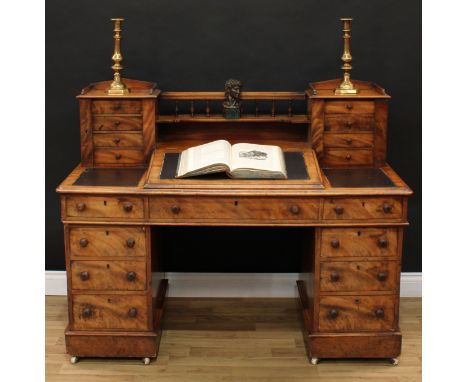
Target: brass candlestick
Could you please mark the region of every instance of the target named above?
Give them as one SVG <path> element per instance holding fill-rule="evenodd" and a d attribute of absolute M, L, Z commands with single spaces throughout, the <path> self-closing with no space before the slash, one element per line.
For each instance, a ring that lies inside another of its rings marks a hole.
<path fill-rule="evenodd" d="M 343 80 L 339 87 L 335 89 L 335 94 L 340 95 L 344 95 L 357 94 L 359 91 L 354 85 L 351 81 L 350 76 L 352 58 L 350 48 L 350 40 L 351 36 L 350 33 L 351 29 L 350 29 L 352 18 L 342 18 L 339 20 L 343 21 L 343 33 L 344 49 L 342 57 L 343 64 L 341 68 L 344 72 Z"/>
<path fill-rule="evenodd" d="M 126 86 L 121 80 L 120 72 L 123 68 L 120 63 L 123 59 L 120 49 L 121 35 L 121 22 L 125 20 L 122 18 L 113 18 L 110 20 L 114 21 L 114 52 L 112 58 L 115 64 L 111 67 L 114 71 L 114 79 L 107 91 L 107 94 L 114 95 L 121 95 L 128 94 L 129 90 Z"/>

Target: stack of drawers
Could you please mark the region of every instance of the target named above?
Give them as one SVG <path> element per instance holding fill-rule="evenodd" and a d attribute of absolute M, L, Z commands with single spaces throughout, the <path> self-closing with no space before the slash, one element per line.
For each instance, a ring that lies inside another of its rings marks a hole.
<path fill-rule="evenodd" d="M 109 101 L 105 100 L 93 100 L 91 106 L 94 154 L 94 165 L 101 166 L 141 165 L 144 163 L 143 130 L 142 100 L 126 100 L 122 99 Z"/>
<path fill-rule="evenodd" d="M 324 113 L 324 137 L 323 141 L 324 153 L 323 162 L 325 166 L 336 167 L 361 166 L 373 166 L 373 160 L 374 132 L 375 121 L 374 116 L 375 106 L 374 101 L 341 101 L 329 101 L 325 102 Z"/>

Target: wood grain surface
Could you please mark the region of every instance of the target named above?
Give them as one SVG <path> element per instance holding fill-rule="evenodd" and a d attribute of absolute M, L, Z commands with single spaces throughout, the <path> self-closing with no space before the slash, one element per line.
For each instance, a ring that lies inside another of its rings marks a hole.
<path fill-rule="evenodd" d="M 46 296 L 45 357 L 46 378 L 47 382 L 119 382 L 130 381 L 199 382 L 216 381 L 237 382 L 281 382 L 285 381 L 302 382 L 318 381 L 337 382 L 416 382 L 421 380 L 421 299 L 402 298 L 401 307 L 401 330 L 404 337 L 399 367 L 392 367 L 387 360 L 379 359 L 323 360 L 315 367 L 308 363 L 302 332 L 302 319 L 295 299 L 168 299 L 165 312 L 164 331 L 157 360 L 145 367 L 139 359 L 116 359 L 84 358 L 72 366 L 65 352 L 65 340 L 63 334 L 67 320 L 67 307 L 66 296 Z M 332 348 L 327 344 L 322 344 L 321 348 Z M 142 344 L 142 338 L 135 343 Z"/>

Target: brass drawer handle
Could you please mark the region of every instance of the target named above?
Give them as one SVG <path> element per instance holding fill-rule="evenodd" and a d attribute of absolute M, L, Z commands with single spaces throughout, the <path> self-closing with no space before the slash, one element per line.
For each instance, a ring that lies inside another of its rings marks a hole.
<path fill-rule="evenodd" d="M 348 121 L 346 122 L 346 126 L 348 129 L 352 128 L 353 124 L 352 122 Z"/>
<path fill-rule="evenodd" d="M 376 309 L 374 313 L 375 313 L 376 317 L 381 318 L 383 318 L 385 313 L 384 310 L 385 309 L 379 308 L 377 309 Z"/>
<path fill-rule="evenodd" d="M 85 247 L 87 246 L 89 242 L 88 241 L 86 238 L 83 238 L 79 240 L 79 243 L 80 247 L 84 248 Z"/>
<path fill-rule="evenodd" d="M 392 212 L 393 208 L 392 205 L 385 203 L 384 203 L 382 207 L 384 212 L 385 213 L 387 214 Z"/>
<path fill-rule="evenodd" d="M 125 212 L 131 212 L 133 208 L 133 204 L 129 202 L 124 202 L 123 204 L 123 208 Z"/>
<path fill-rule="evenodd" d="M 379 272 L 377 275 L 377 279 L 382 282 L 386 280 L 388 276 L 388 273 L 386 272 Z"/>
<path fill-rule="evenodd" d="M 115 144 L 119 144 L 120 143 L 120 139 L 121 138 L 117 137 L 113 139 L 113 141 Z"/>
<path fill-rule="evenodd" d="M 347 154 L 345 158 L 346 160 L 350 161 L 352 159 L 352 155 L 351 154 Z"/>
<path fill-rule="evenodd" d="M 132 248 L 134 247 L 136 242 L 135 241 L 133 238 L 128 238 L 130 239 L 127 239 L 126 243 L 127 247 Z"/>
<path fill-rule="evenodd" d="M 331 309 L 329 312 L 329 317 L 332 319 L 336 319 L 339 315 L 339 310 L 337 309 Z"/>
<path fill-rule="evenodd" d="M 344 212 L 344 208 L 340 206 L 336 206 L 334 209 L 335 213 L 338 215 L 342 215 Z"/>
<path fill-rule="evenodd" d="M 127 280 L 131 282 L 135 281 L 136 277 L 136 273 L 132 271 L 131 271 L 127 273 Z"/>
<path fill-rule="evenodd" d="M 348 145 L 351 145 L 353 141 L 351 138 L 346 138 L 345 141 Z"/>
<path fill-rule="evenodd" d="M 333 271 L 332 271 L 330 275 L 330 278 L 332 282 L 335 282 L 339 281 L 340 277 L 338 273 L 339 272 Z"/>
<path fill-rule="evenodd" d="M 92 315 L 92 309 L 88 307 L 84 309 L 83 308 L 82 314 L 84 318 L 90 318 Z"/>
<path fill-rule="evenodd" d="M 122 156 L 120 153 L 116 153 L 115 155 L 115 159 L 118 160 L 119 160 L 123 157 Z"/>
<path fill-rule="evenodd" d="M 332 239 L 330 243 L 331 247 L 336 249 L 337 248 L 341 247 L 340 246 L 340 241 L 337 239 Z"/>
<path fill-rule="evenodd" d="M 296 215 L 300 213 L 301 208 L 300 207 L 296 205 L 291 205 L 293 206 L 290 206 L 289 210 L 292 214 Z"/>
<path fill-rule="evenodd" d="M 353 104 L 349 103 L 347 105 L 346 103 L 346 108 L 349 110 L 353 109 Z"/>
<path fill-rule="evenodd" d="M 138 310 L 137 309 L 133 307 L 134 308 L 130 308 L 128 312 L 128 315 L 133 318 L 137 316 L 138 312 Z"/>
<path fill-rule="evenodd" d="M 83 271 L 82 273 L 81 271 L 80 277 L 82 281 L 86 281 L 89 280 L 89 272 L 85 271 Z"/>
<path fill-rule="evenodd" d="M 171 206 L 171 212 L 174 214 L 179 214 L 181 210 L 179 206 L 178 205 L 175 205 Z"/>
<path fill-rule="evenodd" d="M 85 203 L 81 202 L 76 204 L 76 209 L 81 212 L 85 210 L 86 208 L 86 207 Z"/>
<path fill-rule="evenodd" d="M 388 246 L 388 242 L 387 239 L 379 239 L 378 242 L 378 246 L 381 248 L 386 248 Z"/>
<path fill-rule="evenodd" d="M 120 121 L 115 121 L 114 124 L 117 128 L 121 123 Z"/>

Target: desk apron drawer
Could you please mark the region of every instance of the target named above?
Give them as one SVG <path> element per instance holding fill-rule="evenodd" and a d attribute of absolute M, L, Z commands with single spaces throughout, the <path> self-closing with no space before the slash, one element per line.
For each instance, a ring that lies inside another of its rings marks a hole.
<path fill-rule="evenodd" d="M 79 196 L 66 196 L 65 202 L 66 204 L 66 213 L 67 217 L 82 218 L 112 218 L 135 219 L 144 219 L 144 207 L 143 198 L 135 197 L 95 196 Z"/>
<path fill-rule="evenodd" d="M 319 331 L 324 332 L 371 331 L 385 331 L 394 330 L 395 316 L 395 297 L 390 294 L 385 296 L 329 296 L 321 297 L 319 304 Z"/>
<path fill-rule="evenodd" d="M 333 262 L 322 262 L 320 266 L 320 292 L 352 292 L 375 291 L 395 291 L 398 279 L 398 263 L 394 261 L 345 261 Z"/>
<path fill-rule="evenodd" d="M 72 289 L 77 290 L 98 290 L 131 291 L 141 291 L 146 289 L 146 261 L 83 261 L 71 261 L 71 279 Z"/>
<path fill-rule="evenodd" d="M 72 258 L 77 257 L 125 256 L 134 257 L 141 257 L 146 255 L 146 227 L 125 227 L 103 226 L 87 226 L 81 227 L 73 226 L 69 228 L 69 237 L 70 253 Z"/>
<path fill-rule="evenodd" d="M 347 220 L 388 219 L 401 219 L 403 207 L 401 199 L 397 198 L 335 198 L 331 199 L 325 199 L 323 211 L 323 220 Z"/>
<path fill-rule="evenodd" d="M 320 247 L 320 256 L 325 257 L 375 257 L 398 256 L 398 230 L 394 228 L 325 228 L 321 230 Z"/>
<path fill-rule="evenodd" d="M 145 295 L 94 295 L 74 294 L 72 300 L 73 330 L 101 329 L 106 330 L 118 329 L 127 330 L 149 330 L 147 298 Z"/>
<path fill-rule="evenodd" d="M 319 200 L 315 200 L 296 198 L 272 198 L 250 197 L 246 198 L 224 197 L 195 197 L 191 198 L 183 197 L 160 197 L 150 199 L 150 219 L 177 220 L 209 220 L 230 219 L 233 223 L 237 220 L 242 222 L 247 220 L 269 222 L 273 220 L 279 220 L 290 221 L 317 220 L 319 216 Z"/>

